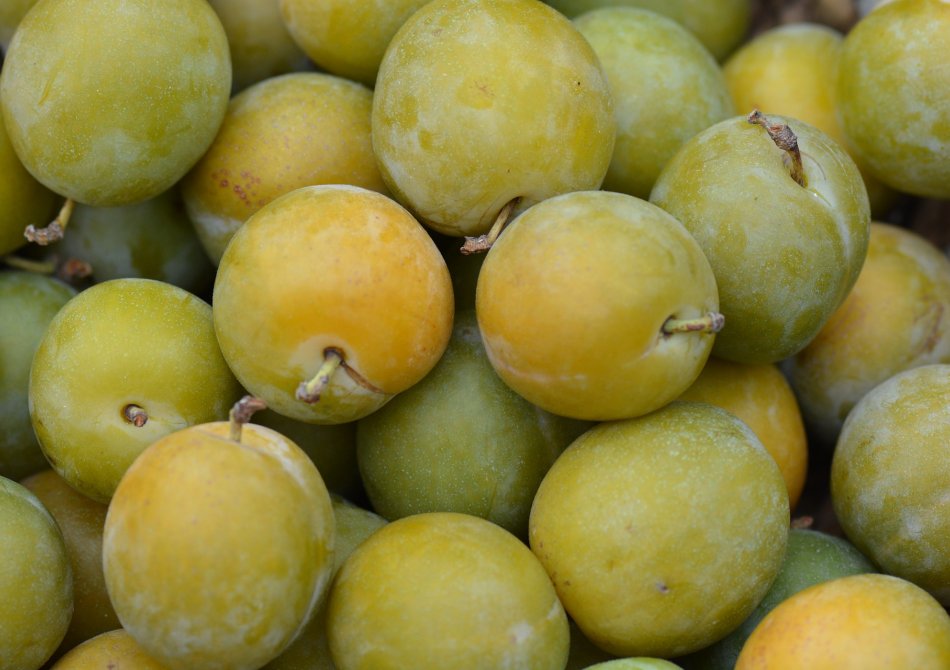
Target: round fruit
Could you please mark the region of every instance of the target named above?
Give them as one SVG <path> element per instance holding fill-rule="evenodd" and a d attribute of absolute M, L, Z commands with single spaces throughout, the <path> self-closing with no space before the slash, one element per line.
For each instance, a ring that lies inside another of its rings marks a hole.
<path fill-rule="evenodd" d="M 672 401 L 693 382 L 708 357 L 714 338 L 709 332 L 677 332 L 673 324 L 689 322 L 711 331 L 716 325 L 710 314 L 718 311 L 717 283 L 701 250 L 679 222 L 648 202 L 626 195 L 601 191 L 573 193 L 551 198 L 530 208 L 508 226 L 489 252 L 479 275 L 476 299 L 478 321 L 489 358 L 501 379 L 531 403 L 558 415 L 591 420 L 619 419 L 644 414 Z"/>
<path fill-rule="evenodd" d="M 0 319 L 0 476 L 17 480 L 46 468 L 48 464 L 34 434 L 30 419 L 28 392 L 30 368 L 34 353 L 54 316 L 76 293 L 71 287 L 53 278 L 27 272 L 12 271 L 0 273 L 0 314 L 16 317 Z"/>
<path fill-rule="evenodd" d="M 947 457 L 947 445 L 950 440 L 950 365 L 927 365 L 897 374 L 876 387 L 861 399 L 846 419 L 835 449 L 831 470 L 831 496 L 836 516 L 849 539 L 885 572 L 907 579 L 928 591 L 945 606 L 950 604 L 950 461 Z"/>
<path fill-rule="evenodd" d="M 214 11 L 204 0 L 165 0 L 159 5 L 128 0 L 42 0 L 24 17 L 8 49 L 0 78 L 0 101 L 8 134 L 20 160 L 38 180 L 57 193 L 86 204 L 108 206 L 134 203 L 158 195 L 177 182 L 208 148 L 224 117 L 231 86 L 231 69 L 226 36 Z"/>
<path fill-rule="evenodd" d="M 0 5 L 0 47 L 6 50 L 16 29 L 23 17 L 38 0 L 5 0 Z"/>
<path fill-rule="evenodd" d="M 837 92 L 839 114 L 849 146 L 874 175 L 897 190 L 925 197 L 950 198 L 950 70 L 945 66 L 950 49 L 950 4 L 944 0 L 897 0 L 881 4 L 857 24 L 846 36 L 838 69 Z"/>
<path fill-rule="evenodd" d="M 563 15 L 535 0 L 434 0 L 411 16 L 390 43 L 377 76 L 372 115 L 372 140 L 382 173 L 393 194 L 426 224 L 447 235 L 470 236 L 485 233 L 507 205 L 515 200 L 522 209 L 556 194 L 599 187 L 608 168 L 614 144 L 615 124 L 607 81 L 589 44 Z"/>
<path fill-rule="evenodd" d="M 75 488 L 96 500 L 107 503 L 128 466 L 149 444 L 169 433 L 191 425 L 223 418 L 241 391 L 223 358 L 215 338 L 210 305 L 193 295 L 170 284 L 147 279 L 132 278 L 107 281 L 84 290 L 68 302 L 51 321 L 34 355 L 30 374 L 29 397 L 31 422 L 41 446 L 52 467 Z"/>
<path fill-rule="evenodd" d="M 593 643 L 616 655 L 673 657 L 706 647 L 738 626 L 765 595 L 779 571 L 785 553 L 789 515 L 788 498 L 779 469 L 750 429 L 730 413 L 706 403 L 676 402 L 644 417 L 601 424 L 581 436 L 560 456 L 542 481 L 530 515 L 530 545 L 554 582 L 563 607 Z"/>
<path fill-rule="evenodd" d="M 278 413 L 310 423 L 341 423 L 355 420 L 374 411 L 395 395 L 421 380 L 436 363 L 447 345 L 453 320 L 452 288 L 446 265 L 431 238 L 407 211 L 384 195 L 353 186 L 333 185 L 301 188 L 275 200 L 255 214 L 239 229 L 225 251 L 216 278 L 213 300 L 214 323 L 222 352 L 241 383 Z"/>
<path fill-rule="evenodd" d="M 562 669 L 566 662 L 569 644 L 567 619 L 548 577 L 528 548 L 508 532 L 481 518 L 455 513 L 426 513 L 395 520 L 375 532 L 356 549 L 344 563 L 333 582 L 328 605 L 328 635 L 334 663 L 341 670 L 366 670 L 383 667 L 428 670 L 515 667 L 535 670 Z"/>
<path fill-rule="evenodd" d="M 232 99 L 220 131 L 209 149 L 182 182 L 182 191 L 187 209 L 208 255 L 216 265 L 235 230 L 267 203 L 299 187 L 321 184 L 349 184 L 383 192 L 385 188 L 373 153 L 370 135 L 371 91 L 357 83 L 321 73 L 299 73 L 268 79 L 245 90 Z"/>
<path fill-rule="evenodd" d="M 675 21 L 652 11 L 623 7 L 606 7 L 585 13 L 574 20 L 575 26 L 591 44 L 599 59 L 609 82 L 617 124 L 617 137 L 610 166 L 603 184 L 604 189 L 647 198 L 660 171 L 680 146 L 697 133 L 716 123 L 734 115 L 735 111 L 719 65 L 695 37 Z"/>
<path fill-rule="evenodd" d="M 640 657 L 635 658 L 628 658 L 616 659 L 596 664 L 588 667 L 587 670 L 681 670 L 679 666 L 669 661 L 663 659 Z"/>
<path fill-rule="evenodd" d="M 844 577 L 813 586 L 793 596 L 774 609 L 755 629 L 743 648 L 735 670 L 764 670 L 771 667 L 792 670 L 882 670 L 894 668 L 950 668 L 950 617 L 931 596 L 909 582 L 887 575 L 868 574 Z"/>
<path fill-rule="evenodd" d="M 142 453 L 124 476 L 110 504 L 104 530 L 103 561 L 107 589 L 123 626 L 150 655 L 171 666 L 199 670 L 249 670 L 261 667 L 287 647 L 308 620 L 325 593 L 332 567 L 334 520 L 330 498 L 315 466 L 296 445 L 272 430 L 248 423 L 235 435 L 233 421 L 197 425 L 163 437 Z"/>
<path fill-rule="evenodd" d="M 857 282 L 843 304 L 836 310 L 812 342 L 787 363 L 786 371 L 799 399 L 810 431 L 829 447 L 834 445 L 847 414 L 866 393 L 898 372 L 921 365 L 950 362 L 950 261 L 944 253 L 923 237 L 906 229 L 886 224 L 872 223 L 868 255 Z"/>
<path fill-rule="evenodd" d="M 56 522 L 36 496 L 19 484 L 0 476 L 0 565 L 0 657 L 4 670 L 38 670 L 53 653 L 66 633 L 73 610 L 73 581 L 66 546 Z"/>
<path fill-rule="evenodd" d="M 168 670 L 166 666 L 147 654 L 125 630 L 112 630 L 103 633 L 74 648 L 53 665 L 50 670 L 97 670 L 101 668 L 107 670 L 128 668 L 130 670 Z"/>
<path fill-rule="evenodd" d="M 855 283 L 867 252 L 870 217 L 866 190 L 853 160 L 827 135 L 804 122 L 755 114 L 724 121 L 691 138 L 663 169 L 649 199 L 677 218 L 697 240 L 714 270 L 726 325 L 716 339 L 714 355 L 746 364 L 778 362 L 802 349 L 815 336 Z"/>

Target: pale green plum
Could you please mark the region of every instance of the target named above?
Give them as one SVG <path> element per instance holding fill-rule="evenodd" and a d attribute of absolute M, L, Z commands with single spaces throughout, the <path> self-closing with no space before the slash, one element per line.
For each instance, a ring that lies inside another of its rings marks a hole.
<path fill-rule="evenodd" d="M 220 131 L 207 151 L 182 182 L 182 191 L 187 209 L 207 253 L 216 265 L 237 228 L 266 204 L 296 188 L 320 184 L 350 184 L 381 192 L 386 192 L 373 152 L 370 136 L 371 91 L 360 84 L 322 73 L 295 73 L 265 80 L 241 92 L 232 99 Z"/>
<path fill-rule="evenodd" d="M 615 124 L 608 85 L 592 47 L 564 16 L 536 0 L 434 0 L 411 16 L 389 44 L 379 71 L 373 100 L 372 141 L 383 176 L 395 197 L 432 228 L 452 236 L 473 236 L 487 232 L 507 204 L 517 200 L 515 212 L 559 193 L 599 188 L 609 165 L 615 137 Z"/>
<path fill-rule="evenodd" d="M 751 613 L 778 575 L 786 549 L 789 513 L 788 497 L 780 471 L 752 431 L 734 415 L 707 403 L 675 402 L 646 416 L 598 425 L 577 439 L 556 461 L 540 485 L 530 514 L 530 546 L 546 569 L 567 612 L 592 642 L 614 655 L 668 658 L 696 651 L 727 635 Z"/>
<path fill-rule="evenodd" d="M 472 670 L 503 667 L 560 670 L 565 667 L 569 644 L 567 619 L 553 587 L 539 561 L 523 543 L 499 526 L 480 518 L 458 513 L 423 513 L 393 521 L 379 529 L 357 547 L 341 567 L 331 587 L 327 613 L 328 638 L 333 659 L 339 670 L 370 670 L 376 668 L 412 668 L 416 670 Z"/>
<path fill-rule="evenodd" d="M 73 577 L 74 607 L 69 626 L 54 658 L 99 634 L 119 628 L 120 623 L 107 593 L 102 565 L 103 530 L 108 506 L 81 494 L 52 470 L 46 469 L 25 479 L 21 483 L 40 500 L 49 512 L 62 532 Z"/>
<path fill-rule="evenodd" d="M 929 592 L 945 606 L 950 604 L 950 461 L 947 457 L 947 445 L 950 440 L 950 365 L 937 364 L 923 366 L 896 374 L 866 394 L 848 415 L 836 445 L 831 468 L 831 497 L 835 513 L 847 537 L 885 572 L 910 581 Z"/>
<path fill-rule="evenodd" d="M 291 37 L 280 13 L 279 0 L 208 0 L 220 19 L 228 40 L 233 72 L 232 90 L 239 91 L 265 78 L 310 68 L 310 62 Z"/>
<path fill-rule="evenodd" d="M 796 163 L 789 152 L 779 148 L 765 128 L 742 117 L 725 120 L 691 138 L 663 169 L 649 199 L 681 221 L 701 246 L 715 273 L 725 325 L 715 340 L 714 355 L 741 363 L 773 363 L 799 352 L 814 338 L 854 285 L 867 254 L 870 214 L 866 188 L 852 158 L 826 134 L 804 122 L 776 116 L 767 118 L 765 123 L 786 127 L 796 136 L 801 158 L 801 175 L 796 175 Z"/>
<path fill-rule="evenodd" d="M 6 128 L 17 155 L 31 173 L 52 191 L 86 204 L 113 206 L 141 201 L 167 190 L 197 161 L 211 143 L 224 117 L 231 86 L 231 69 L 227 39 L 218 17 L 205 0 L 164 0 L 160 6 L 126 0 L 43 0 L 25 16 L 12 40 L 0 76 L 0 104 Z"/>
<path fill-rule="evenodd" d="M 586 420 L 620 419 L 645 414 L 673 400 L 697 378 L 712 349 L 719 304 L 714 273 L 697 243 L 680 223 L 656 206 L 629 195 L 590 190 L 553 197 L 530 208 L 507 227 L 487 255 L 477 281 L 476 312 L 488 357 L 501 379 L 530 402 L 554 414 Z M 681 332 L 668 329 L 674 321 L 707 326 Z"/>
<path fill-rule="evenodd" d="M 329 72 L 373 86 L 385 49 L 402 24 L 418 9 L 430 0 L 363 0 L 356 2 L 349 0 L 323 0 L 316 2 L 305 0 L 279 0 L 280 11 L 286 25 L 294 39 L 317 65 Z"/>
<path fill-rule="evenodd" d="M 66 303 L 50 323 L 34 355 L 30 375 L 29 396 L 31 421 L 42 449 L 55 470 L 79 491 L 101 502 L 108 502 L 125 470 L 145 447 L 166 434 L 194 424 L 225 418 L 241 390 L 221 354 L 213 329 L 211 308 L 207 303 L 178 287 L 155 280 L 132 278 L 111 280 L 86 289 Z"/>
<path fill-rule="evenodd" d="M 534 406 L 506 386 L 493 369 L 485 353 L 473 310 L 456 313 L 452 339 L 438 364 L 422 381 L 393 399 L 387 405 L 357 423 L 357 453 L 360 472 L 374 510 L 391 520 L 422 512 L 462 512 L 485 518 L 521 537 L 526 537 L 530 506 L 541 479 L 564 448 L 591 424 L 558 417 Z"/>
<path fill-rule="evenodd" d="M 0 319 L 0 475 L 17 480 L 46 468 L 48 464 L 34 435 L 29 413 L 28 394 L 30 367 L 34 352 L 43 337 L 50 322 L 63 305 L 77 292 L 67 285 L 53 278 L 27 272 L 6 271 L 0 273 L 0 313 L 4 318 Z"/>
<path fill-rule="evenodd" d="M 950 70 L 946 66 L 950 45 L 950 4 L 945 0 L 898 0 L 881 4 L 855 25 L 845 38 L 838 70 L 836 91 L 842 128 L 851 148 L 873 175 L 899 191 L 925 197 L 950 198 Z"/>
<path fill-rule="evenodd" d="M 736 113 L 720 67 L 698 39 L 673 20 L 651 11 L 627 7 L 606 7 L 587 12 L 574 19 L 575 26 L 590 43 L 599 58 L 609 83 L 617 122 L 617 137 L 611 162 L 603 184 L 604 189 L 647 198 L 659 172 L 680 146 L 697 133 Z"/>
<path fill-rule="evenodd" d="M 0 555 L 0 659 L 4 670 L 38 670 L 53 653 L 66 633 L 73 610 L 73 580 L 65 543 L 61 532 L 55 521 L 37 497 L 22 485 L 0 476 L 0 546 L 4 547 Z"/>
<path fill-rule="evenodd" d="M 789 532 L 786 554 L 782 567 L 772 586 L 750 616 L 736 629 L 720 641 L 692 655 L 676 660 L 688 670 L 733 670 L 743 645 L 749 636 L 763 618 L 778 605 L 793 595 L 811 586 L 844 576 L 876 572 L 874 565 L 845 539 L 820 532 L 806 529 L 792 528 Z"/>
<path fill-rule="evenodd" d="M 817 336 L 800 352 L 786 362 L 785 371 L 798 397 L 806 421 L 811 432 L 824 447 L 832 447 L 849 412 L 866 393 L 898 372 L 921 365 L 950 362 L 950 262 L 944 252 L 922 236 L 904 228 L 872 222 L 868 256 L 857 282 L 842 305 L 834 312 Z"/>
<path fill-rule="evenodd" d="M 6 131 L 2 116 L 0 114 L 0 174 L 4 175 L 0 183 L 0 255 L 4 255 L 25 244 L 24 230 L 30 225 L 41 227 L 47 225 L 56 214 L 57 198 L 55 194 L 37 181 L 26 169 L 17 157 Z"/>
<path fill-rule="evenodd" d="M 717 59 L 722 60 L 745 39 L 751 20 L 752 0 L 546 0 L 547 3 L 572 18 L 590 10 L 611 6 L 626 6 L 647 9 L 665 15 L 681 24 L 693 33 Z"/>
<path fill-rule="evenodd" d="M 141 203 L 115 207 L 100 207 L 76 205 L 70 218 L 68 228 L 62 240 L 46 247 L 47 253 L 54 255 L 60 261 L 75 259 L 89 264 L 94 280 L 100 282 L 112 279 L 138 277 L 158 280 L 173 284 L 198 295 L 208 294 L 213 283 L 214 270 L 186 213 L 177 189 L 173 189 Z"/>
<path fill-rule="evenodd" d="M 38 0 L 4 0 L 0 5 L 0 47 L 6 50 L 15 31 L 22 18 Z"/>
<path fill-rule="evenodd" d="M 330 497 L 314 464 L 292 441 L 268 428 L 231 420 L 200 424 L 164 436 L 145 449 L 122 479 L 108 508 L 103 539 L 103 566 L 108 592 L 124 628 L 149 654 L 174 670 L 256 670 L 279 655 L 304 627 L 325 596 L 332 573 L 335 521 Z"/>
<path fill-rule="evenodd" d="M 663 659 L 643 657 L 632 657 L 628 658 L 615 659 L 590 666 L 585 670 L 681 670 L 680 666 Z"/>

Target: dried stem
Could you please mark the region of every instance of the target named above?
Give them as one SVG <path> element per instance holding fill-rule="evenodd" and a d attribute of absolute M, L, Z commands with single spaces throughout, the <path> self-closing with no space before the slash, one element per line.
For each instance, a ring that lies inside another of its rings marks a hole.
<path fill-rule="evenodd" d="M 668 318 L 664 323 L 661 330 L 666 335 L 670 335 L 676 333 L 687 333 L 691 332 L 710 333 L 717 333 L 722 330 L 725 322 L 724 316 L 720 313 L 711 312 L 702 317 L 691 319 L 676 319 L 672 317 Z"/>
<path fill-rule="evenodd" d="M 510 201 L 502 208 L 488 233 L 479 236 L 469 237 L 465 237 L 465 241 L 460 250 L 462 254 L 468 255 L 476 253 L 488 251 L 500 235 L 509 220 L 512 211 L 521 198 L 515 198 Z"/>
<path fill-rule="evenodd" d="M 296 390 L 296 398 L 310 404 L 318 402 L 322 394 L 329 385 L 331 378 L 343 363 L 343 357 L 341 352 L 333 348 L 327 348 L 324 353 L 324 361 L 317 373 L 311 380 L 301 383 Z"/>
<path fill-rule="evenodd" d="M 136 427 L 143 427 L 148 421 L 149 417 L 144 408 L 134 404 L 128 404 L 123 409 L 123 415 L 125 419 Z"/>
<path fill-rule="evenodd" d="M 253 414 L 267 408 L 266 402 L 261 399 L 251 395 L 246 395 L 235 403 L 229 413 L 229 436 L 231 440 L 240 443 L 243 426 L 249 422 Z"/>
<path fill-rule="evenodd" d="M 27 227 L 24 232 L 24 236 L 30 241 L 40 245 L 45 246 L 62 239 L 66 228 L 71 217 L 76 202 L 72 198 L 67 198 L 56 218 L 47 227 L 37 229 L 32 224 Z"/>
<path fill-rule="evenodd" d="M 749 123 L 763 127 L 767 132 L 777 147 L 786 152 L 789 159 L 788 165 L 791 177 L 795 182 L 804 187 L 806 183 L 802 160 L 797 137 L 788 125 L 770 122 L 759 110 L 754 110 L 747 118 Z"/>

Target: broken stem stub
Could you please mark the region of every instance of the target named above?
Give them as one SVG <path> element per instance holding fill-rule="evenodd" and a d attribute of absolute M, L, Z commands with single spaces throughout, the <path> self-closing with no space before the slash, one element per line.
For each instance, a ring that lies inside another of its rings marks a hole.
<path fill-rule="evenodd" d="M 710 333 L 717 333 L 721 331 L 725 322 L 725 318 L 721 313 L 715 312 L 709 312 L 705 316 L 691 319 L 678 319 L 671 317 L 666 320 L 662 327 L 662 332 L 666 335 L 671 335 L 675 333 L 687 333 L 691 332 Z"/>
<path fill-rule="evenodd" d="M 134 404 L 128 404 L 123 409 L 123 415 L 125 419 L 136 427 L 143 427 L 148 421 L 149 417 L 144 408 Z"/>
<path fill-rule="evenodd" d="M 343 357 L 341 352 L 333 348 L 327 348 L 324 353 L 324 361 L 317 373 L 311 380 L 301 383 L 296 390 L 295 397 L 309 404 L 313 404 L 319 401 L 322 394 L 329 385 L 332 377 L 343 363 Z"/>
<path fill-rule="evenodd" d="M 471 237 L 465 237 L 465 241 L 460 249 L 461 254 L 468 255 L 488 251 L 500 235 L 510 218 L 512 211 L 521 198 L 514 198 L 505 205 L 500 211 L 496 219 L 488 233 L 482 235 Z"/>
<path fill-rule="evenodd" d="M 259 411 L 266 409 L 267 406 L 264 400 L 251 395 L 246 395 L 233 405 L 229 413 L 229 435 L 230 439 L 236 442 L 240 442 L 242 433 L 243 426 L 249 422 L 253 414 Z"/>
<path fill-rule="evenodd" d="M 40 245 L 45 246 L 62 239 L 66 228 L 71 217 L 76 202 L 72 198 L 67 198 L 64 203 L 57 216 L 49 225 L 43 228 L 37 228 L 32 224 L 26 227 L 23 235 L 30 241 Z"/>
<path fill-rule="evenodd" d="M 790 175 L 795 182 L 804 187 L 806 183 L 801 154 L 798 144 L 797 137 L 788 125 L 779 123 L 773 123 L 756 108 L 746 119 L 749 123 L 763 127 L 777 147 L 785 151 L 789 159 L 789 167 Z"/>

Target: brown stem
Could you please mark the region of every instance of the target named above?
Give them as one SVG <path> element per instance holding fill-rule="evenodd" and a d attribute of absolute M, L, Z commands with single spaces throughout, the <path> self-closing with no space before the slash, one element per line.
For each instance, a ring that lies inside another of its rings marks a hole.
<path fill-rule="evenodd" d="M 319 401 L 322 394 L 329 385 L 331 378 L 343 363 L 343 354 L 338 350 L 331 347 L 324 350 L 324 361 L 317 373 L 313 378 L 300 384 L 296 391 L 295 397 L 309 404 L 313 404 Z"/>
<path fill-rule="evenodd" d="M 811 516 L 802 516 L 791 520 L 790 527 L 793 529 L 808 529 L 812 527 L 814 520 Z"/>
<path fill-rule="evenodd" d="M 482 235 L 471 237 L 465 237 L 465 241 L 460 250 L 462 254 L 468 255 L 476 253 L 488 251 L 500 235 L 509 220 L 512 211 L 521 198 L 515 198 L 510 201 L 502 208 L 488 233 Z"/>
<path fill-rule="evenodd" d="M 123 415 L 125 419 L 136 427 L 143 427 L 147 422 L 149 418 L 147 412 L 140 406 L 133 404 L 128 404 L 123 409 Z"/>
<path fill-rule="evenodd" d="M 724 316 L 720 313 L 715 312 L 711 312 L 702 317 L 691 319 L 676 319 L 672 317 L 668 318 L 664 323 L 661 330 L 666 335 L 677 333 L 699 332 L 704 333 L 717 333 L 721 331 L 725 322 Z"/>
<path fill-rule="evenodd" d="M 44 228 L 37 228 L 31 224 L 24 230 L 24 236 L 30 241 L 40 245 L 45 246 L 62 239 L 66 228 L 70 219 L 76 202 L 72 198 L 67 198 L 54 221 Z"/>
<path fill-rule="evenodd" d="M 231 440 L 240 443 L 243 426 L 249 422 L 253 414 L 259 411 L 266 409 L 267 406 L 264 400 L 251 395 L 246 395 L 233 405 L 229 413 L 229 436 Z"/>
<path fill-rule="evenodd" d="M 788 125 L 770 122 L 757 108 L 747 118 L 748 123 L 759 125 L 764 128 L 778 148 L 786 152 L 790 162 L 789 167 L 790 175 L 795 182 L 804 187 L 806 183 L 802 160 L 797 137 Z"/>
<path fill-rule="evenodd" d="M 73 258 L 69 258 L 60 265 L 56 273 L 59 278 L 68 283 L 73 283 L 78 280 L 90 277 L 93 273 L 93 268 L 88 262 Z"/>

